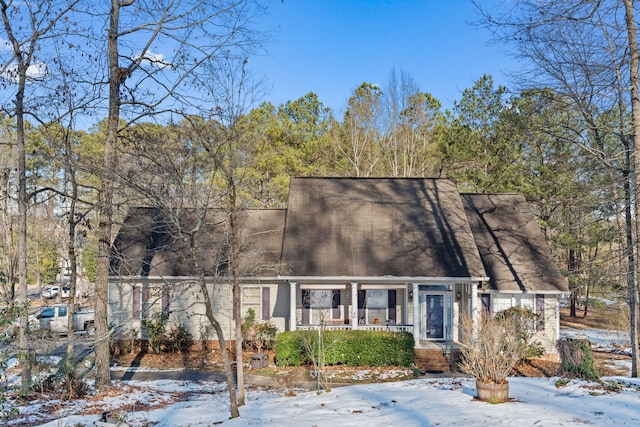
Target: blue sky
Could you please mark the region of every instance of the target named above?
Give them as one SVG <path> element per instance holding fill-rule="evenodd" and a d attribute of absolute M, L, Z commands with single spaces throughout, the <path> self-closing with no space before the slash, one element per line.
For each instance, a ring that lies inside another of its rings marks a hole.
<path fill-rule="evenodd" d="M 469 87 L 484 74 L 492 75 L 496 83 L 510 87 L 507 72 L 517 70 L 517 63 L 497 47 L 488 45 L 490 36 L 487 30 L 474 27 L 468 23 L 478 18 L 474 7 L 469 0 L 283 0 L 272 0 L 269 16 L 264 18 L 264 26 L 275 30 L 274 41 L 267 46 L 267 55 L 249 59 L 254 76 L 266 78 L 269 92 L 263 99 L 276 105 L 299 98 L 310 92 L 315 92 L 324 104 L 341 114 L 352 91 L 363 82 L 374 83 L 382 86 L 387 82 L 392 69 L 410 74 L 421 90 L 430 93 L 442 102 L 445 108 L 450 108 L 455 100 L 459 100 L 464 89 Z"/>

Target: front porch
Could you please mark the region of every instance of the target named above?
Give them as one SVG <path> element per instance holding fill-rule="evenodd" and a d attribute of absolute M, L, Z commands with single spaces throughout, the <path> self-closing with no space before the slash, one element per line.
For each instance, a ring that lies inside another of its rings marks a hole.
<path fill-rule="evenodd" d="M 369 281 L 365 283 L 355 281 L 348 284 L 330 283 L 301 283 L 290 281 L 290 300 L 288 330 L 301 329 L 305 330 L 322 328 L 327 329 L 384 331 L 409 333 L 413 335 L 416 349 L 439 351 L 448 355 L 457 349 L 459 319 L 463 315 L 476 316 L 478 311 L 478 282 L 458 282 L 453 279 L 432 279 L 421 282 L 400 282 L 400 278 L 385 278 L 385 283 Z"/>

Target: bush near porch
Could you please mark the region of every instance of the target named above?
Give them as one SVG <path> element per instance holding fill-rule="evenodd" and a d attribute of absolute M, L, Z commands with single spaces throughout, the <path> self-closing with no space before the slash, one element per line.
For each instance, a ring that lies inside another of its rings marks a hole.
<path fill-rule="evenodd" d="M 406 333 L 379 331 L 345 330 L 323 330 L 321 334 L 321 346 L 324 350 L 324 365 L 371 366 L 397 366 L 410 367 L 414 362 L 414 339 L 412 334 Z M 275 362 L 279 366 L 299 366 L 305 364 L 312 364 L 313 360 L 317 360 L 318 338 L 318 330 L 309 331 L 289 331 L 280 333 L 277 337 L 276 344 Z M 313 354 L 309 354 L 309 349 L 313 349 Z"/>

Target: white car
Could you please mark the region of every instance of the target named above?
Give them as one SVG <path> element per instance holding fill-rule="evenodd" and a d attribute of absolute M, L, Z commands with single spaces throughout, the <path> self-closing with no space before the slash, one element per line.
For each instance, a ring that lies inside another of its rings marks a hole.
<path fill-rule="evenodd" d="M 56 298 L 60 292 L 60 286 L 56 285 L 48 285 L 43 288 L 42 293 L 42 297 L 46 299 L 49 299 Z"/>
<path fill-rule="evenodd" d="M 48 285 L 43 288 L 42 293 L 42 297 L 45 299 L 51 299 L 56 298 L 59 294 L 63 298 L 68 298 L 70 293 L 70 289 L 67 285 L 63 287 L 58 285 Z M 80 297 L 80 293 L 79 289 L 76 289 L 76 298 Z"/>

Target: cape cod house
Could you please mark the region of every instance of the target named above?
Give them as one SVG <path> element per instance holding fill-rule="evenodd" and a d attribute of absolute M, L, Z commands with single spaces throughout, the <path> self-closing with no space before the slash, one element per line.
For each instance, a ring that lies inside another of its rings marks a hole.
<path fill-rule="evenodd" d="M 559 300 L 569 290 L 523 196 L 516 194 L 460 194 L 454 182 L 448 179 L 402 178 L 292 178 L 287 209 L 245 210 L 239 213 L 241 236 L 240 269 L 243 313 L 253 308 L 257 319 L 270 320 L 282 331 L 314 327 L 402 331 L 414 334 L 417 354 L 438 355 L 442 360 L 423 358 L 423 365 L 442 370 L 458 340 L 458 325 L 463 315 L 478 316 L 483 312 L 494 313 L 516 305 L 529 308 L 539 315 L 535 339 L 543 344 L 548 354 L 555 354 L 559 330 Z M 196 279 L 203 276 L 213 309 L 228 338 L 234 338 L 228 258 L 228 229 L 225 213 L 210 210 L 205 218 L 195 218 L 193 211 L 170 218 L 168 214 L 152 208 L 133 208 L 124 220 L 113 246 L 109 292 L 110 321 L 121 335 L 143 331 L 142 321 L 160 312 L 168 314 L 170 324 L 188 326 L 196 339 L 213 339 L 205 315 L 202 290 Z M 177 231 L 179 226 L 196 232 L 193 244 Z"/>

